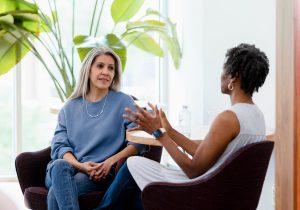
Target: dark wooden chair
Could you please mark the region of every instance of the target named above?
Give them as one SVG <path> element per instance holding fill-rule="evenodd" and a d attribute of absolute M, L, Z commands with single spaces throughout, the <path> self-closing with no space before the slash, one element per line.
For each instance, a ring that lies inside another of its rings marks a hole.
<path fill-rule="evenodd" d="M 255 210 L 258 204 L 266 173 L 271 155 L 274 146 L 274 142 L 268 141 L 264 141 L 245 146 L 230 156 L 224 164 L 212 174 L 208 177 L 202 180 L 192 181 L 188 183 L 183 183 L 179 184 L 160 182 L 152 183 L 146 186 L 142 193 L 142 197 L 145 210 L 167 210 L 165 209 L 179 210 Z"/>
<path fill-rule="evenodd" d="M 51 149 L 49 147 L 42 150 L 35 152 L 25 152 L 18 155 L 15 161 L 15 164 L 17 175 L 22 192 L 23 192 L 25 205 L 30 209 L 35 210 L 47 210 L 47 195 L 48 191 L 45 185 L 46 166 L 50 160 L 50 153 Z M 79 199 L 80 208 L 84 210 L 88 210 L 96 208 L 105 192 L 103 191 L 96 191 L 80 196 Z M 151 146 L 149 151 L 144 154 L 144 156 L 153 160 L 160 162 L 162 151 L 162 147 L 156 146 Z M 116 172 L 118 170 L 125 160 L 125 159 L 118 161 L 116 168 Z"/>

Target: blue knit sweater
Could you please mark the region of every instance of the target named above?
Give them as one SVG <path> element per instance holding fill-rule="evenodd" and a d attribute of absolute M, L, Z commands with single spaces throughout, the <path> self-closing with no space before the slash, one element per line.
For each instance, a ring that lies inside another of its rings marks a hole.
<path fill-rule="evenodd" d="M 122 117 L 125 106 L 135 110 L 137 109 L 133 106 L 134 101 L 131 97 L 121 92 L 116 92 L 110 90 L 107 97 L 105 106 L 104 106 L 105 98 L 102 99 L 96 102 L 90 102 L 81 97 L 68 101 L 61 110 L 58 117 L 58 122 L 51 145 L 51 154 L 52 160 L 63 158 L 63 155 L 67 152 L 72 152 L 73 154 L 79 162 L 84 162 L 88 161 L 101 162 L 120 151 L 127 144 L 133 144 L 141 154 L 147 147 L 144 145 L 137 144 L 130 142 L 126 142 L 125 137 L 127 128 L 136 126 L 135 124 Z M 102 114 L 98 117 L 93 118 L 87 114 L 96 115 L 101 112 L 102 108 L 104 108 Z"/>

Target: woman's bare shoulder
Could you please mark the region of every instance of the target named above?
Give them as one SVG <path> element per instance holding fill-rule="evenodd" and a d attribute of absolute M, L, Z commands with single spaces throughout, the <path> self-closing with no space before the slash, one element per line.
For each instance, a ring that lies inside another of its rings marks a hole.
<path fill-rule="evenodd" d="M 238 134 L 240 130 L 240 126 L 239 121 L 235 113 L 229 110 L 226 110 L 217 115 L 217 116 L 213 122 L 211 128 L 210 127 L 210 132 L 216 132 L 220 135 L 231 136 L 229 137 L 233 138 L 238 135 Z"/>

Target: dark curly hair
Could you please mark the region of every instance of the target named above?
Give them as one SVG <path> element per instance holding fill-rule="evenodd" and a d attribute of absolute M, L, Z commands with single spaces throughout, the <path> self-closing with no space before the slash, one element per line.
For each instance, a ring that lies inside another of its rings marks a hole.
<path fill-rule="evenodd" d="M 256 48 L 255 45 L 251 45 L 242 43 L 236 47 L 229 49 L 226 54 L 226 60 L 224 64 L 224 67 L 226 74 L 230 74 L 232 78 L 235 77 L 240 78 L 241 89 L 248 95 L 252 96 L 254 91 L 258 92 L 258 89 L 263 85 L 267 75 L 269 72 L 269 61 L 267 57 L 264 52 L 260 51 L 260 49 Z"/>

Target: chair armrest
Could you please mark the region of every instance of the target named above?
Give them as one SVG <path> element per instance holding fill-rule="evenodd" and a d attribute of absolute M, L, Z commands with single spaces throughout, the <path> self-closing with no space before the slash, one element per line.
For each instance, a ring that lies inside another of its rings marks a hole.
<path fill-rule="evenodd" d="M 128 158 L 122 158 L 118 161 L 117 162 L 115 168 L 115 176 L 123 164 L 127 159 Z"/>
<path fill-rule="evenodd" d="M 20 186 L 23 193 L 24 193 L 25 189 L 32 186 L 45 186 L 45 181 L 46 169 L 47 165 L 51 159 L 50 155 L 51 149 L 52 148 L 48 147 L 44 149 L 39 151 L 33 152 L 26 152 L 19 154 L 16 158 L 15 163 L 16 171 Z"/>
<path fill-rule="evenodd" d="M 144 157 L 145 157 L 149 159 L 153 160 L 157 162 L 160 162 L 162 153 L 162 148 L 164 147 L 159 146 L 155 146 L 151 145 L 152 146 L 148 146 L 150 147 L 149 151 L 147 151 L 144 153 Z"/>
<path fill-rule="evenodd" d="M 207 198 L 206 194 L 211 190 L 204 185 L 203 189 L 199 189 L 199 185 L 203 181 L 194 181 L 196 182 L 184 183 L 179 183 L 157 182 L 151 183 L 146 186 L 142 192 L 142 198 L 145 210 L 154 209 L 159 210 L 170 209 L 175 210 L 179 210 L 183 209 L 183 205 L 187 209 L 194 209 L 196 203 L 204 209 L 207 202 Z"/>

